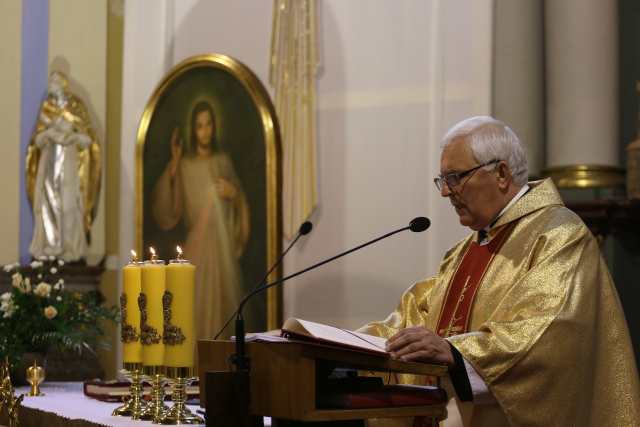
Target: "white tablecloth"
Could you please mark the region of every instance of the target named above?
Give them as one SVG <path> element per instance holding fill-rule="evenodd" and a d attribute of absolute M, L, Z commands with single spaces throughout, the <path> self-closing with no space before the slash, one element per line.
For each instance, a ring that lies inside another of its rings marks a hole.
<path fill-rule="evenodd" d="M 41 391 L 46 395 L 37 397 L 30 397 L 26 395 L 30 387 L 18 387 L 15 395 L 26 394 L 21 406 L 55 414 L 68 420 L 85 420 L 97 425 L 108 426 L 158 426 L 150 421 L 134 421 L 127 417 L 121 417 L 111 416 L 112 411 L 122 403 L 116 403 L 104 402 L 84 396 L 82 383 L 74 382 L 46 382 L 41 385 Z M 264 417 L 264 427 L 272 426 L 270 417 Z M 201 407 L 188 405 L 189 409 L 195 414 Z M 197 424 L 202 426 L 205 424 Z"/>
<path fill-rule="evenodd" d="M 46 396 L 32 397 L 26 396 L 29 390 L 28 386 L 16 388 L 16 395 L 22 393 L 26 394 L 21 406 L 52 413 L 71 420 L 76 419 L 86 420 L 105 426 L 147 426 L 158 425 L 148 421 L 134 421 L 127 417 L 119 417 L 111 416 L 112 411 L 122 403 L 104 402 L 87 397 L 83 393 L 82 383 L 68 382 L 46 382 L 41 385 L 41 390 Z M 188 406 L 194 412 L 201 408 L 197 406 Z"/>

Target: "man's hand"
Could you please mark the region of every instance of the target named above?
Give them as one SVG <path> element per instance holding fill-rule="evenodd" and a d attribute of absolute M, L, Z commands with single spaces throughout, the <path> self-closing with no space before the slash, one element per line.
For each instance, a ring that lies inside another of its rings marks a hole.
<path fill-rule="evenodd" d="M 387 340 L 386 349 L 391 354 L 391 358 L 407 361 L 431 363 L 443 363 L 449 366 L 453 366 L 455 364 L 449 343 L 444 339 L 433 332 L 422 327 L 411 327 L 402 330 Z"/>

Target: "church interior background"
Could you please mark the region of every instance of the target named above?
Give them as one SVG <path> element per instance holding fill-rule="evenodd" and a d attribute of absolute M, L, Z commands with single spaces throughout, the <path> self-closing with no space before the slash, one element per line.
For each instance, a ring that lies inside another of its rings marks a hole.
<path fill-rule="evenodd" d="M 293 316 L 354 329 L 393 310 L 401 293 L 415 280 L 435 274 L 443 252 L 467 234 L 431 183 L 439 171 L 440 137 L 450 125 L 469 115 L 493 115 L 512 125 L 527 147 L 532 177 L 550 176 L 570 183 L 562 190 L 567 203 L 576 203 L 599 235 L 627 317 L 636 352 L 640 356 L 640 315 L 633 305 L 640 299 L 636 270 L 640 256 L 638 211 L 633 202 L 607 203 L 613 199 L 626 201 L 624 173 L 630 153 L 626 147 L 640 136 L 640 90 L 640 4 L 634 0 L 572 0 L 556 1 L 464 0 L 364 1 L 318 0 L 315 16 L 317 33 L 316 128 L 317 205 L 311 216 L 315 229 L 285 259 L 285 275 L 403 224 L 419 214 L 430 217 L 433 225 L 425 235 L 403 234 L 287 283 L 282 292 L 282 318 Z M 0 165 L 2 211 L 0 225 L 0 264 L 28 262 L 33 220 L 25 188 L 25 155 L 51 71 L 63 71 L 70 77 L 70 89 L 86 102 L 102 151 L 102 188 L 88 250 L 86 275 L 75 280 L 100 289 L 110 304 L 117 304 L 121 283 L 119 273 L 135 243 L 135 141 L 141 115 L 154 88 L 172 67 L 191 55 L 216 52 L 234 57 L 252 69 L 273 97 L 275 91 L 269 80 L 273 3 L 268 1 L 152 0 L 5 0 L 0 5 L 0 127 L 3 131 Z M 118 329 L 109 329 L 113 350 L 101 353 L 100 359 L 107 378 L 115 376 L 121 356 Z M 600 166 L 588 187 L 575 185 L 578 166 Z M 9 287 L 10 277 L 3 273 L 1 287 Z"/>

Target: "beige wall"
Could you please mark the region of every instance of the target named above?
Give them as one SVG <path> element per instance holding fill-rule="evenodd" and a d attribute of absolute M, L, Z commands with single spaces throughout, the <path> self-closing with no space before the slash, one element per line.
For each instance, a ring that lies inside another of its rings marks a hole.
<path fill-rule="evenodd" d="M 418 215 L 431 216 L 434 226 L 421 236 L 407 232 L 288 283 L 284 290 L 284 315 L 328 322 L 345 327 L 356 327 L 365 321 L 382 317 L 394 307 L 400 295 L 413 281 L 434 273 L 445 249 L 468 232 L 460 226 L 448 203 L 439 197 L 431 179 L 439 170 L 439 140 L 446 128 L 466 116 L 491 113 L 492 0 L 420 0 L 397 2 L 374 0 L 329 0 L 318 2 L 322 68 L 318 80 L 318 150 L 320 205 L 313 217 L 315 228 L 286 259 L 286 272 L 292 272 L 401 225 Z M 171 67 L 189 55 L 208 52 L 230 54 L 249 66 L 266 86 L 271 24 L 272 2 L 260 0 L 236 2 L 200 0 L 125 2 L 125 23 L 122 133 L 120 258 L 123 263 L 134 244 L 134 153 L 136 129 L 142 112 L 154 87 Z"/>
<path fill-rule="evenodd" d="M 2 43 L 2 52 L 0 56 L 0 93 L 2 97 L 0 104 L 0 129 L 2 129 L 2 139 L 0 143 L 0 183 L 0 198 L 3 207 L 0 211 L 0 233 L 2 244 L 0 244 L 0 264 L 4 264 L 17 261 L 19 256 L 20 178 L 20 164 L 22 157 L 20 150 L 21 48 L 21 22 L 22 14 L 21 1 L 14 0 L 0 2 L 0 39 Z"/>
<path fill-rule="evenodd" d="M 103 172 L 98 212 L 92 230 L 92 240 L 87 258 L 88 264 L 96 264 L 106 255 L 106 271 L 103 275 L 100 288 L 108 305 L 118 304 L 117 273 L 113 255 L 117 250 L 117 233 L 118 165 L 113 164 L 119 155 L 119 119 L 120 111 L 118 63 L 122 53 L 118 32 L 121 38 L 122 16 L 117 14 L 118 6 L 107 8 L 112 4 L 105 0 L 50 0 L 49 59 L 49 72 L 55 69 L 65 71 L 70 79 L 70 89 L 84 101 L 88 109 L 101 146 Z M 99 354 L 107 377 L 114 378 L 117 371 L 117 351 L 109 351 Z M 106 326 L 112 348 L 118 349 L 117 327 Z M 110 69 L 107 64 L 108 46 L 116 49 L 110 53 Z M 115 214 L 116 222 L 107 220 L 108 213 Z M 114 37 L 110 44 L 108 40 L 109 30 Z M 116 15 L 109 15 L 109 10 L 116 10 Z M 107 238 L 107 230 L 111 233 L 112 238 Z M 111 115 L 108 120 L 108 102 Z"/>
<path fill-rule="evenodd" d="M 106 104 L 106 89 L 107 15 L 107 0 L 50 0 L 49 31 L 49 55 L 50 71 L 56 69 L 66 72 L 70 80 L 70 89 L 84 101 L 88 109 L 102 147 L 103 159 L 107 142 L 105 140 Z M 105 209 L 104 172 L 99 202 L 98 213 L 92 229 L 92 241 L 89 250 L 88 263 L 95 264 L 105 255 Z"/>

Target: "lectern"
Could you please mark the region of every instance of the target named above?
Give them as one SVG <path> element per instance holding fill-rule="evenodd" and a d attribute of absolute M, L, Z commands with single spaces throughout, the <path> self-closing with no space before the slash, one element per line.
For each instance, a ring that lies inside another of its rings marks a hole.
<path fill-rule="evenodd" d="M 378 418 L 424 416 L 432 419 L 434 424 L 446 417 L 446 398 L 442 398 L 427 405 L 374 407 L 355 409 L 341 409 L 329 408 L 319 404 L 321 391 L 319 371 L 322 367 L 331 366 L 384 373 L 405 373 L 438 377 L 446 375 L 447 366 L 393 360 L 382 354 L 377 354 L 316 343 L 296 342 L 247 342 L 247 352 L 251 361 L 249 376 L 243 377 L 233 376 L 230 358 L 236 349 L 233 341 L 199 340 L 198 345 L 198 367 L 200 379 L 200 404 L 207 409 L 207 425 L 225 425 L 216 421 L 225 417 L 225 412 L 233 408 L 246 412 L 257 420 L 264 416 L 279 420 L 288 420 L 300 422 L 340 421 L 344 425 L 344 420 L 358 420 Z M 238 408 L 239 400 L 235 394 L 249 392 L 246 408 Z"/>

